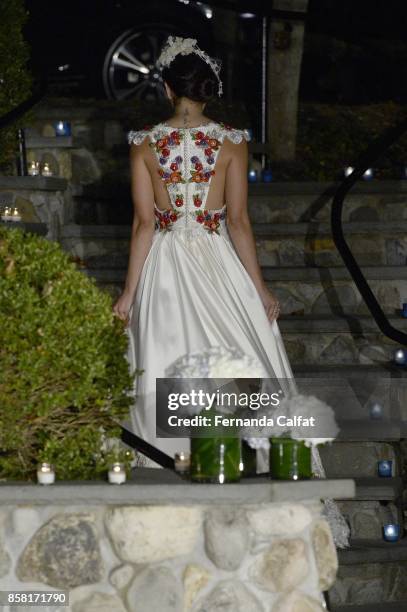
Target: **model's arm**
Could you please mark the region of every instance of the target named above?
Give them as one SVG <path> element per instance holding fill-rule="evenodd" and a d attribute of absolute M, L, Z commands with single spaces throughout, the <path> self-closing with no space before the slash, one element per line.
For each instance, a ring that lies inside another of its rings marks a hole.
<path fill-rule="evenodd" d="M 155 224 L 154 211 L 154 193 L 151 178 L 143 155 L 144 147 L 149 145 L 146 140 L 140 145 L 131 144 L 130 151 L 131 191 L 134 210 L 127 275 L 123 292 L 113 307 L 113 311 L 123 320 L 127 320 L 129 311 L 133 302 L 141 272 L 146 258 L 151 247 Z"/>
<path fill-rule="evenodd" d="M 255 241 L 247 209 L 248 187 L 247 175 L 248 165 L 248 149 L 246 141 L 242 139 L 241 143 L 233 145 L 233 151 L 226 172 L 225 194 L 227 206 L 227 225 L 232 242 L 239 257 L 255 285 L 265 308 L 268 317 L 271 321 L 278 317 L 279 311 L 278 301 L 267 287 L 263 279 L 261 269 L 257 257 Z"/>

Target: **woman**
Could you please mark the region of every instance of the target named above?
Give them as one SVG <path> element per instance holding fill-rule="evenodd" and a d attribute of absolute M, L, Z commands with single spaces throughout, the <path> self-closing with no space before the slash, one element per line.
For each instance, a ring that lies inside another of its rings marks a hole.
<path fill-rule="evenodd" d="M 160 57 L 165 90 L 175 109 L 169 121 L 129 133 L 132 193 L 134 212 L 128 271 L 124 291 L 114 306 L 114 312 L 128 323 L 131 340 L 128 357 L 133 367 L 145 370 L 136 383 L 137 400 L 131 416 L 134 432 L 169 455 L 190 448 L 188 439 L 156 439 L 155 422 L 155 378 L 165 377 L 165 369 L 181 355 L 213 346 L 233 346 L 260 360 L 271 377 L 292 378 L 292 373 L 276 321 L 280 309 L 278 301 L 266 286 L 257 260 L 255 243 L 247 209 L 247 183 L 248 149 L 244 132 L 210 120 L 203 114 L 207 102 L 222 91 L 218 63 L 197 47 L 195 39 L 170 38 Z"/>

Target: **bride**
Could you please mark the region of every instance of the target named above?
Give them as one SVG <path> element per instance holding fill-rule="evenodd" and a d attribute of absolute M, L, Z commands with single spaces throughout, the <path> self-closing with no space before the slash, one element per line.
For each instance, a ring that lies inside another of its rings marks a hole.
<path fill-rule="evenodd" d="M 221 95 L 220 64 L 199 48 L 194 40 L 170 36 L 159 58 L 166 92 L 173 105 L 173 113 L 170 120 L 129 133 L 132 195 L 134 206 L 129 262 L 124 291 L 112 308 L 114 313 L 126 322 L 129 338 L 128 358 L 131 366 L 145 371 L 136 379 L 136 403 L 130 414 L 134 433 L 167 454 L 189 449 L 189 439 L 156 437 L 156 378 L 165 378 L 167 370 L 174 361 L 189 353 L 214 347 L 234 347 L 261 363 L 270 378 L 294 379 L 277 323 L 280 309 L 278 301 L 265 284 L 257 258 L 255 243 L 247 209 L 247 181 L 248 149 L 244 131 L 210 120 L 204 113 L 206 105 L 216 94 Z M 335 503 L 326 499 L 325 509 L 337 545 L 342 547 L 348 544 L 349 530 Z M 314 472 L 324 478 L 324 470 L 317 451 L 313 454 Z"/>
<path fill-rule="evenodd" d="M 124 291 L 113 307 L 114 313 L 125 321 L 130 334 L 128 358 L 134 368 L 145 370 L 136 383 L 137 400 L 131 414 L 133 432 L 172 457 L 176 451 L 189 450 L 189 439 L 156 438 L 155 384 L 172 362 L 186 353 L 203 350 L 213 346 L 237 347 L 245 354 L 258 359 L 272 378 L 293 378 L 277 322 L 280 309 L 279 302 L 265 284 L 257 258 L 255 243 L 247 209 L 247 184 L 248 150 L 245 132 L 208 118 L 204 113 L 206 105 L 216 94 L 221 95 L 220 65 L 197 46 L 196 40 L 169 37 L 159 59 L 166 92 L 173 105 L 173 113 L 170 120 L 129 133 L 132 196 L 134 211 L 128 270 Z"/>

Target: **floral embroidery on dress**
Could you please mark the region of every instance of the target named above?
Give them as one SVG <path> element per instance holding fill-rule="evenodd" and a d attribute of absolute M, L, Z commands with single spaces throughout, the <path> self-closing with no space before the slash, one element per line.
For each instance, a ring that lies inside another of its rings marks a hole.
<path fill-rule="evenodd" d="M 183 206 L 184 202 L 184 198 L 183 194 L 179 193 L 176 193 L 175 196 L 175 200 L 174 202 L 177 207 L 179 207 Z"/>
<path fill-rule="evenodd" d="M 164 210 L 160 210 L 155 207 L 155 215 L 157 218 L 157 226 L 160 231 L 169 231 L 171 228 L 174 222 L 176 222 L 180 214 L 178 211 L 170 207 Z"/>
<path fill-rule="evenodd" d="M 166 184 L 179 183 L 185 182 L 181 174 L 180 165 L 182 164 L 183 160 L 182 156 L 178 155 L 171 159 L 170 160 L 171 150 L 179 146 L 183 137 L 182 133 L 178 130 L 174 130 L 169 134 L 157 139 L 150 144 L 155 150 L 158 155 L 159 162 L 161 166 L 167 166 L 170 161 L 169 169 L 158 168 L 158 172 L 160 176 Z"/>
<path fill-rule="evenodd" d="M 215 233 L 219 234 L 220 219 L 221 220 L 225 219 L 226 215 L 226 209 L 219 213 L 219 212 L 214 213 L 207 209 L 195 211 L 196 219 L 197 222 L 203 225 L 204 229 L 211 233 Z"/>
<path fill-rule="evenodd" d="M 160 231 L 169 231 L 178 220 L 177 230 L 197 225 L 209 233 L 219 234 L 221 230 L 221 223 L 226 217 L 226 206 L 222 209 L 206 209 L 206 202 L 212 178 L 215 173 L 216 158 L 226 137 L 236 144 L 244 139 L 249 140 L 245 130 L 237 129 L 228 124 L 212 121 L 205 126 L 194 128 L 175 128 L 162 123 L 151 126 L 146 126 L 133 137 L 138 143 L 149 134 L 150 142 L 158 162 L 157 171 L 164 183 L 170 199 L 169 206 L 166 210 L 156 210 L 156 225 Z"/>
<path fill-rule="evenodd" d="M 196 207 L 200 207 L 202 203 L 202 198 L 201 200 L 200 194 L 194 194 L 193 197 L 193 202 Z"/>

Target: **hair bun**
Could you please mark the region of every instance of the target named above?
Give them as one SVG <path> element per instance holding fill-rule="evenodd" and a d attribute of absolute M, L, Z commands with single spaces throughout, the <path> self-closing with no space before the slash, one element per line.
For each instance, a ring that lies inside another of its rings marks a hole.
<path fill-rule="evenodd" d="M 192 53 L 187 55 L 177 55 L 170 65 L 165 67 L 162 72 L 162 77 L 168 84 L 174 93 L 176 97 L 186 97 L 192 100 L 200 102 L 207 102 L 215 96 L 217 84 L 217 79 L 212 70 L 205 61 L 195 54 Z"/>

